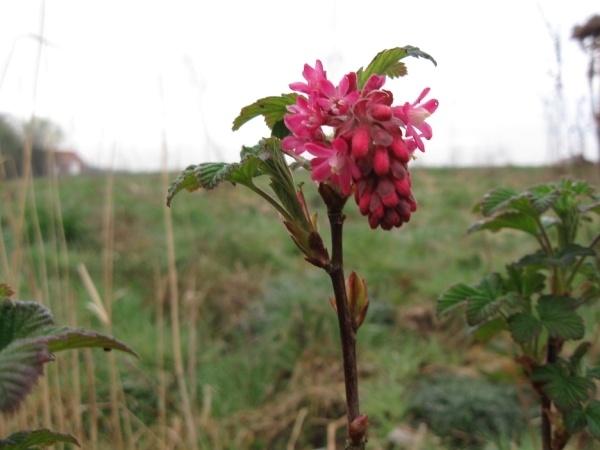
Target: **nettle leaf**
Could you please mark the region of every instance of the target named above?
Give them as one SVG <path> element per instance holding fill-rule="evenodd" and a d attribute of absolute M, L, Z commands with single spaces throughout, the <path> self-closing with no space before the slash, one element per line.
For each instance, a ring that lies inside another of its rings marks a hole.
<path fill-rule="evenodd" d="M 80 446 L 80 445 L 76 438 L 68 434 L 58 432 L 45 429 L 36 429 L 38 430 L 26 431 L 22 431 L 12 434 L 6 439 L 0 441 L 0 450 L 23 450 L 36 449 L 42 446 L 49 446 L 58 443 L 68 443 Z"/>
<path fill-rule="evenodd" d="M 542 184 L 529 189 L 526 194 L 529 199 L 532 206 L 538 214 L 541 214 L 553 207 L 561 195 L 561 191 L 547 184 Z"/>
<path fill-rule="evenodd" d="M 587 423 L 587 418 L 585 412 L 581 406 L 582 405 L 577 405 L 570 411 L 564 415 L 564 420 L 567 431 L 571 434 L 577 433 L 581 431 L 586 427 Z"/>
<path fill-rule="evenodd" d="M 406 75 L 407 72 L 404 64 L 398 61 L 408 56 L 419 57 L 432 61 L 434 65 L 437 65 L 436 61 L 428 54 L 413 46 L 406 46 L 404 47 L 398 47 L 391 49 L 387 49 L 380 52 L 375 56 L 366 69 L 360 68 L 357 72 L 357 81 L 359 89 L 363 87 L 370 76 L 374 74 L 393 78 Z"/>
<path fill-rule="evenodd" d="M 523 231 L 534 236 L 538 235 L 539 230 L 536 221 L 529 216 L 523 213 L 515 211 L 507 211 L 496 215 L 496 216 L 479 221 L 470 226 L 467 232 L 470 233 L 482 230 L 488 230 L 495 232 L 505 228 Z"/>
<path fill-rule="evenodd" d="M 591 400 L 588 404 L 586 408 L 585 414 L 586 416 L 588 429 L 593 436 L 600 441 L 600 401 L 596 400 Z"/>
<path fill-rule="evenodd" d="M 0 302 L 0 350 L 4 348 L 16 340 L 27 337 L 39 331 L 43 328 L 54 325 L 54 318 L 48 309 L 39 303 L 35 302 L 30 302 L 14 301 L 6 298 Z"/>
<path fill-rule="evenodd" d="M 572 376 L 565 367 L 557 363 L 552 363 L 534 368 L 531 378 L 532 382 L 537 382 L 544 383 L 542 388 L 551 399 L 559 410 L 563 412 L 567 412 L 575 408 L 581 403 L 589 399 L 589 392 L 595 392 L 596 387 L 593 381 L 588 378 L 579 376 Z"/>
<path fill-rule="evenodd" d="M 111 336 L 105 335 L 94 331 L 90 331 L 82 328 L 60 327 L 53 327 L 44 330 L 37 336 L 34 339 L 38 342 L 46 344 L 52 353 L 65 350 L 81 348 L 102 348 L 106 350 L 111 349 L 119 350 L 130 354 L 136 357 L 140 357 L 137 353 L 127 345 Z"/>
<path fill-rule="evenodd" d="M 467 300 L 478 293 L 478 290 L 463 283 L 459 283 L 452 286 L 438 298 L 437 311 L 438 317 L 462 305 L 466 304 Z"/>
<path fill-rule="evenodd" d="M 264 116 L 265 122 L 270 129 L 273 129 L 277 122 L 282 121 L 284 116 L 288 113 L 287 106 L 294 105 L 299 94 L 291 93 L 263 98 L 243 108 L 238 116 L 234 119 L 232 130 L 236 131 L 245 123 L 258 116 Z"/>
<path fill-rule="evenodd" d="M 563 297 L 543 296 L 538 300 L 537 309 L 539 318 L 543 325 L 548 331 L 551 337 L 555 338 L 570 339 L 575 340 L 583 338 L 585 331 L 585 327 L 582 317 L 573 311 L 575 304 L 574 299 Z"/>
<path fill-rule="evenodd" d="M 31 390 L 39 377 L 43 374 L 43 365 L 53 359 L 46 345 L 27 339 L 20 339 L 5 347 L 0 352 L 0 412 L 13 413 Z"/>
<path fill-rule="evenodd" d="M 538 318 L 529 313 L 517 313 L 509 317 L 508 321 L 512 338 L 518 343 L 525 343 L 534 339 L 542 332 L 542 324 Z"/>

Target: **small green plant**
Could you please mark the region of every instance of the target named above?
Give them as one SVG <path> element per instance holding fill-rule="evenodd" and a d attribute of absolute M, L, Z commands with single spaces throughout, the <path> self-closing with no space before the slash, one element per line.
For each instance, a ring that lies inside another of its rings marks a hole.
<path fill-rule="evenodd" d="M 88 347 L 99 347 L 106 350 L 117 349 L 138 356 L 131 348 L 110 336 L 83 329 L 55 325 L 53 316 L 47 308 L 39 303 L 18 301 L 9 298 L 14 292 L 5 284 L 0 284 L 0 359 L 0 413 L 13 414 L 22 403 L 44 371 L 44 364 L 54 360 L 54 353 L 64 350 Z M 73 436 L 46 429 L 38 429 L 29 431 L 19 431 L 0 441 L 0 450 L 22 450 L 35 449 L 61 442 L 79 445 L 78 441 Z"/>
<path fill-rule="evenodd" d="M 581 243 L 582 223 L 596 224 L 593 214 L 600 214 L 600 198 L 588 183 L 565 179 L 558 182 L 541 184 L 522 192 L 507 188 L 500 188 L 489 191 L 474 209 L 485 217 L 470 227 L 469 232 L 485 230 L 514 230 L 525 233 L 535 240 L 539 250 L 507 265 L 505 274 L 495 272 L 483 277 L 476 285 L 454 284 L 438 300 L 438 314 L 442 315 L 460 306 L 464 306 L 468 325 L 474 327 L 476 337 L 485 342 L 502 331 L 508 331 L 516 345 L 516 358 L 541 400 L 543 450 L 559 450 L 564 448 L 571 436 L 586 429 L 591 435 L 600 440 L 600 401 L 595 398 L 596 386 L 592 378 L 600 379 L 600 365 L 585 365 L 585 357 L 593 343 L 584 340 L 572 351 L 562 353 L 566 341 L 584 339 L 585 333 L 584 310 L 600 297 L 600 269 L 598 255 L 600 232 L 591 237 L 589 242 Z"/>

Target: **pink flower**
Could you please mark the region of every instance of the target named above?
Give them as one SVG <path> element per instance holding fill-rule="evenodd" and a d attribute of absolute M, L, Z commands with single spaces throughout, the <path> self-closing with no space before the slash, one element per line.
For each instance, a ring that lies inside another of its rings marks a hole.
<path fill-rule="evenodd" d="M 406 129 L 405 137 L 414 139 L 414 143 L 412 146 L 424 151 L 424 145 L 421 138 L 431 139 L 432 135 L 432 130 L 430 125 L 425 122 L 428 117 L 435 112 L 440 102 L 435 99 L 428 100 L 424 105 L 417 106 L 428 93 L 431 88 L 425 88 L 415 102 L 411 104 L 407 103 L 400 107 L 393 108 L 394 115 L 404 122 Z"/>
<path fill-rule="evenodd" d="M 330 178 L 335 183 L 340 185 L 343 194 L 347 196 L 351 193 L 352 180 L 360 177 L 360 172 L 353 159 L 351 159 L 349 149 L 347 144 L 343 139 L 337 138 L 331 142 L 331 148 L 323 143 L 309 143 L 305 144 L 305 149 L 316 157 L 310 161 L 313 168 L 311 176 L 313 180 L 322 182 Z"/>

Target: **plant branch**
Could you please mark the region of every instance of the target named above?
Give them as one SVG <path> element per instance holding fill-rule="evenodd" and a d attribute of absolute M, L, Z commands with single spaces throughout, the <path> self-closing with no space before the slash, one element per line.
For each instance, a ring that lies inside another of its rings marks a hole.
<path fill-rule="evenodd" d="M 343 264 L 343 224 L 346 216 L 341 212 L 345 202 L 333 201 L 333 197 L 326 195 L 320 188 L 320 192 L 323 197 L 327 206 L 331 232 L 332 246 L 332 256 L 331 263 L 325 268 L 331 279 L 335 297 L 342 349 L 346 399 L 348 431 L 350 430 L 350 426 L 359 416 L 358 375 L 356 357 L 356 333 L 353 327 L 347 300 Z M 366 441 L 363 437 L 359 442 L 348 438 L 345 450 L 364 450 Z"/>

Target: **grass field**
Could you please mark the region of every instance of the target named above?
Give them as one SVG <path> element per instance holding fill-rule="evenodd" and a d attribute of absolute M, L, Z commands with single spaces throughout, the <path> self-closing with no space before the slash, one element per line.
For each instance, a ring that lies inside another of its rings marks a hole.
<path fill-rule="evenodd" d="M 169 246 L 170 231 L 165 222 L 165 188 L 160 174 L 107 174 L 59 179 L 39 179 L 24 187 L 19 181 L 2 182 L 0 279 L 15 288 L 19 299 L 41 301 L 54 311 L 58 322 L 108 331 L 135 349 L 141 358 L 99 351 L 61 354 L 46 370 L 46 376 L 17 415 L 0 420 L 0 438 L 20 429 L 43 426 L 75 434 L 86 448 L 107 449 L 199 448 L 204 449 L 324 449 L 343 440 L 344 392 L 336 318 L 327 298 L 332 295 L 327 274 L 304 262 L 273 209 L 245 188 L 224 185 L 211 192 L 179 193 L 171 205 L 173 252 Z M 412 186 L 420 207 L 409 223 L 394 232 L 372 231 L 353 203 L 348 205 L 345 232 L 345 273 L 355 270 L 367 280 L 371 304 L 365 325 L 358 332 L 361 410 L 371 418 L 369 449 L 502 448 L 537 448 L 529 442 L 539 423 L 530 414 L 530 394 L 515 388 L 515 370 L 508 341 L 500 339 L 485 347 L 475 344 L 458 317 L 439 321 L 435 316 L 435 299 L 455 281 L 469 283 L 534 248 L 516 233 L 466 235 L 467 226 L 477 219 L 470 210 L 486 191 L 497 186 L 523 188 L 568 174 L 556 168 L 483 168 L 475 169 L 414 169 Z M 508 424 L 523 413 L 522 424 L 503 437 L 494 436 L 495 424 L 485 437 L 436 419 L 461 412 L 474 414 L 465 424 L 487 415 Z M 435 412 L 434 406 L 484 391 L 485 395 L 472 400 L 481 406 L 455 404 L 457 409 Z M 579 167 L 573 176 L 598 184 L 597 170 Z M 320 199 L 305 178 L 309 207 L 319 209 Z M 438 390 L 434 389 L 443 377 L 427 385 L 434 375 L 444 375 L 448 381 Z M 324 237 L 328 236 L 324 210 L 319 210 Z M 457 375 L 476 377 L 478 381 L 457 382 Z M 598 307 L 589 311 L 590 322 L 598 321 Z M 587 225 L 589 234 L 598 229 L 598 221 Z M 178 321 L 172 321 L 174 303 L 176 299 Z M 507 400 L 516 391 L 516 407 Z"/>

